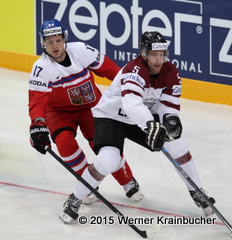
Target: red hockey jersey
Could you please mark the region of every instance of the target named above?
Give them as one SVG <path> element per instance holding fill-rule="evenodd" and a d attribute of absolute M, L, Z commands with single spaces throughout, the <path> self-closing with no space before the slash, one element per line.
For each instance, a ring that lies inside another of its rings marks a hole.
<path fill-rule="evenodd" d="M 115 63 L 106 56 L 102 54 L 96 49 L 81 42 L 77 42 L 73 43 L 67 43 L 66 51 L 71 61 L 71 66 L 66 67 L 56 62 L 44 52 L 39 59 L 34 64 L 30 75 L 29 86 L 29 114 L 32 120 L 38 117 L 42 117 L 46 118 L 46 112 L 50 110 L 75 110 L 78 108 L 90 108 L 96 105 L 102 94 L 95 84 L 92 71 L 97 75 L 112 80 L 120 69 Z"/>

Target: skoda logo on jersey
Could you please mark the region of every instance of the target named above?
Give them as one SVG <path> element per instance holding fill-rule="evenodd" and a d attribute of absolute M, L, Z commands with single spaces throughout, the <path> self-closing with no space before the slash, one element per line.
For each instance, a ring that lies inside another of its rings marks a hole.
<path fill-rule="evenodd" d="M 47 84 L 40 81 L 33 80 L 29 80 L 29 84 L 40 86 L 44 87 L 48 87 L 45 85 Z"/>
<path fill-rule="evenodd" d="M 168 44 L 166 43 L 152 43 L 152 50 L 167 50 L 168 46 Z"/>
<path fill-rule="evenodd" d="M 45 37 L 48 36 L 54 35 L 57 34 L 57 35 L 62 34 L 62 28 L 61 27 L 58 27 L 54 28 L 46 30 L 43 31 Z"/>

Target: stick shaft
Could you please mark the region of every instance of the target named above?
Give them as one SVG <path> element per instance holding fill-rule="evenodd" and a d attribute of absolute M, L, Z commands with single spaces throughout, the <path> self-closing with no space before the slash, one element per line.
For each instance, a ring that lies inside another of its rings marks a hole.
<path fill-rule="evenodd" d="M 81 182 L 92 192 L 106 205 L 115 213 L 119 216 L 122 217 L 124 217 L 124 215 L 116 208 L 106 199 L 96 190 L 87 182 L 79 175 L 66 163 L 52 150 L 48 147 L 45 149 L 61 164 L 71 173 Z M 147 231 L 143 231 L 139 229 L 134 225 L 132 224 L 128 224 L 132 229 L 138 233 L 141 237 L 145 238 L 149 237 L 147 235 Z"/>
<path fill-rule="evenodd" d="M 213 204 L 209 201 L 205 195 L 192 180 L 187 174 L 180 166 L 171 156 L 164 147 L 162 147 L 162 151 L 165 155 L 171 162 L 175 167 L 182 175 L 191 185 L 196 191 L 204 200 L 209 206 L 216 214 L 230 231 L 231 232 L 232 232 L 232 228 L 228 221 L 227 221 L 224 217 Z"/>

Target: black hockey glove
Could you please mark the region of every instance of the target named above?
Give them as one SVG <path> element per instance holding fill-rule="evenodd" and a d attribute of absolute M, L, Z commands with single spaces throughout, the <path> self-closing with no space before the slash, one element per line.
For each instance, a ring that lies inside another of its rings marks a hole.
<path fill-rule="evenodd" d="M 164 114 L 163 119 L 163 123 L 166 129 L 167 133 L 166 137 L 166 141 L 172 141 L 180 138 L 182 133 L 182 125 L 180 120 L 178 116 L 175 114 L 169 113 L 171 114 Z"/>
<path fill-rule="evenodd" d="M 30 126 L 30 142 L 32 146 L 33 147 L 38 151 L 43 154 L 47 153 L 46 152 L 45 148 L 44 150 L 45 145 L 48 145 L 51 149 L 51 145 L 50 140 L 48 134 L 49 136 L 49 131 L 46 123 L 44 122 L 33 122 Z"/>
<path fill-rule="evenodd" d="M 150 146 L 151 149 L 155 151 L 160 151 L 165 141 L 166 134 L 166 130 L 164 126 L 158 122 L 152 121 L 148 121 L 147 124 L 148 129 L 147 127 L 146 141 L 145 141 L 148 146 Z"/>

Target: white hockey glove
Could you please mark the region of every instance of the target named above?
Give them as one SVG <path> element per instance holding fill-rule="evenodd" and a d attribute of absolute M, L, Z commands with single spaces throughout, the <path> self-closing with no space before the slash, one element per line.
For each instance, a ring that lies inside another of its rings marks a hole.
<path fill-rule="evenodd" d="M 161 123 L 153 121 L 149 121 L 146 123 L 148 128 L 145 130 L 147 131 L 145 143 L 153 150 L 156 151 L 160 151 L 165 141 L 166 134 L 166 130 L 164 126 Z"/>
<path fill-rule="evenodd" d="M 175 114 L 169 113 L 171 114 L 164 114 L 163 119 L 163 123 L 166 129 L 167 133 L 166 137 L 166 141 L 173 141 L 180 138 L 182 133 L 182 125 L 180 120 L 178 116 Z"/>

